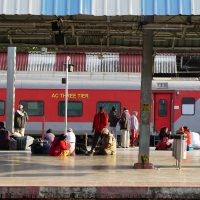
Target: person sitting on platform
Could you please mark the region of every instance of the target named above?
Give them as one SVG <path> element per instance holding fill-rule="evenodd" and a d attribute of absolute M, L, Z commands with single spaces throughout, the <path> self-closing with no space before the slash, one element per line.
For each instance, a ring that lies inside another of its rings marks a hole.
<path fill-rule="evenodd" d="M 0 122 L 0 150 L 9 150 L 9 145 L 10 135 L 11 135 L 9 131 L 5 128 L 4 123 L 5 122 Z"/>
<path fill-rule="evenodd" d="M 71 155 L 75 155 L 75 151 L 76 141 L 76 137 L 74 133 L 72 128 L 69 128 L 67 131 L 66 135 L 67 141 L 68 141 L 70 145 L 70 150 L 69 148 L 70 154 Z"/>
<path fill-rule="evenodd" d="M 59 137 L 55 137 L 55 138 L 50 147 L 49 152 L 48 152 L 50 156 L 57 156 L 66 157 L 70 155 L 70 145 L 67 141 L 66 139 L 66 135 L 65 134 L 61 134 Z"/>
<path fill-rule="evenodd" d="M 98 113 L 96 113 L 93 120 L 92 133 L 94 133 L 93 139 L 92 141 L 92 145 L 91 150 L 87 153 L 91 154 L 93 153 L 96 146 L 98 142 L 100 137 L 101 137 L 101 130 L 102 132 L 103 128 L 106 128 L 108 124 L 108 120 L 109 118 L 107 113 L 101 105 L 99 108 L 99 109 Z"/>
<path fill-rule="evenodd" d="M 112 155 L 116 154 L 116 140 L 112 133 L 106 128 L 104 128 L 101 132 L 101 138 L 98 143 L 96 148 L 95 149 L 94 155 Z"/>
<path fill-rule="evenodd" d="M 169 150 L 171 147 L 173 143 L 173 141 L 174 140 L 170 139 L 170 133 L 168 132 L 168 128 L 166 127 L 162 127 L 159 134 L 160 140 L 156 146 L 156 150 Z"/>
<path fill-rule="evenodd" d="M 53 133 L 52 129 L 48 129 L 46 132 L 44 139 L 48 141 L 49 145 L 50 144 L 54 141 L 55 135 Z"/>

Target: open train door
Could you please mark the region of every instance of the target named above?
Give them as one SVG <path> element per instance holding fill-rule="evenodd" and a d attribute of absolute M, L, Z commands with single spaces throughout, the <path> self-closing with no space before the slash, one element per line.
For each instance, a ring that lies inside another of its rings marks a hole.
<path fill-rule="evenodd" d="M 170 131 L 171 129 L 171 110 L 172 98 L 172 94 L 167 93 L 155 93 L 154 96 L 154 130 L 156 131 L 160 131 L 161 128 L 165 126 L 169 128 Z"/>

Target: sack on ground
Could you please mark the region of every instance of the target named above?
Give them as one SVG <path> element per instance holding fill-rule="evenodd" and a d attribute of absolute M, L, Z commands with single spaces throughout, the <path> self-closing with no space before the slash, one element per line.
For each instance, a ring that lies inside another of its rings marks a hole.
<path fill-rule="evenodd" d="M 191 136 L 191 143 L 194 149 L 200 149 L 200 137 L 199 133 L 195 132 L 190 132 Z"/>
<path fill-rule="evenodd" d="M 48 154 L 49 148 L 50 148 L 50 144 L 48 143 L 49 142 L 41 139 L 35 139 L 31 145 L 29 146 L 31 146 L 31 150 L 32 154 Z"/>
<path fill-rule="evenodd" d="M 27 150 L 31 150 L 31 147 L 30 147 L 32 144 L 34 140 L 34 138 L 30 136 L 27 136 L 26 142 L 26 146 L 25 149 Z"/>
<path fill-rule="evenodd" d="M 76 143 L 75 152 L 75 154 L 79 155 L 84 154 L 86 154 L 88 152 L 85 144 L 81 143 Z"/>
<path fill-rule="evenodd" d="M 25 137 L 16 137 L 15 139 L 17 142 L 17 150 L 25 150 L 26 148 L 26 146 L 27 136 L 23 136 Z"/>
<path fill-rule="evenodd" d="M 10 139 L 8 143 L 9 147 L 9 150 L 17 150 L 17 141 L 15 139 L 11 138 Z"/>

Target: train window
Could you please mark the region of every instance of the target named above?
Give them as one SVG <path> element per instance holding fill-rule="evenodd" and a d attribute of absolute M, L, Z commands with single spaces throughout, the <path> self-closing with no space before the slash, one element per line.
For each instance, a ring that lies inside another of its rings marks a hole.
<path fill-rule="evenodd" d="M 30 116 L 43 116 L 44 114 L 44 102 L 42 101 L 20 101 L 20 105 L 21 103 L 24 107 L 24 109 L 28 114 Z"/>
<path fill-rule="evenodd" d="M 4 111 L 5 103 L 4 101 L 0 101 L 0 115 L 4 115 Z"/>
<path fill-rule="evenodd" d="M 82 116 L 83 112 L 83 103 L 81 102 L 76 102 L 72 101 L 74 102 L 68 102 L 68 117 L 75 117 Z M 60 101 L 58 104 L 58 112 L 59 116 L 65 116 L 65 101 Z"/>
<path fill-rule="evenodd" d="M 160 117 L 166 117 L 167 115 L 167 100 L 165 99 L 160 99 L 159 102 L 159 106 L 158 113 Z"/>
<path fill-rule="evenodd" d="M 114 105 L 115 106 L 117 110 L 117 115 L 120 115 L 121 105 L 121 103 L 119 102 L 114 102 L 108 101 L 110 102 L 104 101 L 99 102 L 97 104 L 97 109 L 96 107 L 98 113 L 99 107 L 101 107 L 102 106 L 105 110 L 108 114 Z"/>
<path fill-rule="evenodd" d="M 195 113 L 195 99 L 193 98 L 182 98 L 182 115 L 194 115 Z"/>

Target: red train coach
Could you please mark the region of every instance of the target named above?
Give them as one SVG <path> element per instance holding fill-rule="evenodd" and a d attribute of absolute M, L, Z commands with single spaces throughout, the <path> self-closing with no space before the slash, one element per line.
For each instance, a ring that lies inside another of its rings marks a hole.
<path fill-rule="evenodd" d="M 108 112 L 114 104 L 117 108 L 119 116 L 123 107 L 128 107 L 129 111 L 140 110 L 140 75 L 123 74 L 117 73 L 113 74 L 109 73 L 74 73 L 69 75 L 69 90 L 68 95 L 69 99 L 68 110 L 68 126 L 73 128 L 77 134 L 81 134 L 90 133 L 92 128 L 92 123 L 93 117 L 99 106 L 103 105 Z M 15 105 L 22 104 L 29 115 L 29 120 L 26 129 L 26 134 L 39 134 L 51 127 L 57 134 L 64 130 L 65 120 L 65 85 L 62 85 L 61 80 L 63 73 L 37 73 L 26 72 L 18 74 L 16 80 L 16 92 Z M 171 79 L 167 80 L 153 80 L 152 110 L 151 121 L 151 134 L 157 132 L 163 126 L 168 126 L 172 132 L 181 126 L 185 125 L 194 131 L 200 132 L 199 120 L 200 122 L 200 115 L 199 111 L 200 107 L 200 84 L 198 80 L 192 80 L 188 81 Z M 0 83 L 0 120 L 5 122 L 6 87 L 5 73 L 1 78 Z"/>
<path fill-rule="evenodd" d="M 86 79 L 91 75 L 85 74 L 83 75 L 79 75 L 79 78 L 75 77 L 70 77 L 69 84 L 69 90 L 68 95 L 69 99 L 68 106 L 68 125 L 74 129 L 76 133 L 80 133 L 91 132 L 93 117 L 96 112 L 98 107 L 103 105 L 108 112 L 114 104 L 117 108 L 119 116 L 122 109 L 125 105 L 131 109 L 139 109 L 139 98 L 140 94 L 138 85 L 137 84 L 137 90 L 133 90 L 135 86 L 131 87 L 132 84 L 128 81 L 125 82 L 121 81 L 91 80 Z M 27 134 L 41 134 L 43 128 L 44 126 L 44 130 L 51 128 L 56 132 L 59 133 L 64 130 L 65 110 L 65 85 L 61 85 L 61 76 L 54 77 L 50 76 L 45 80 L 39 80 L 37 73 L 34 80 L 33 75 L 21 77 L 16 82 L 16 90 L 15 105 L 22 104 L 29 115 L 29 120 L 27 124 L 26 131 Z M 6 81 L 1 80 L 0 105 L 0 120 L 6 121 L 5 120 Z"/>

